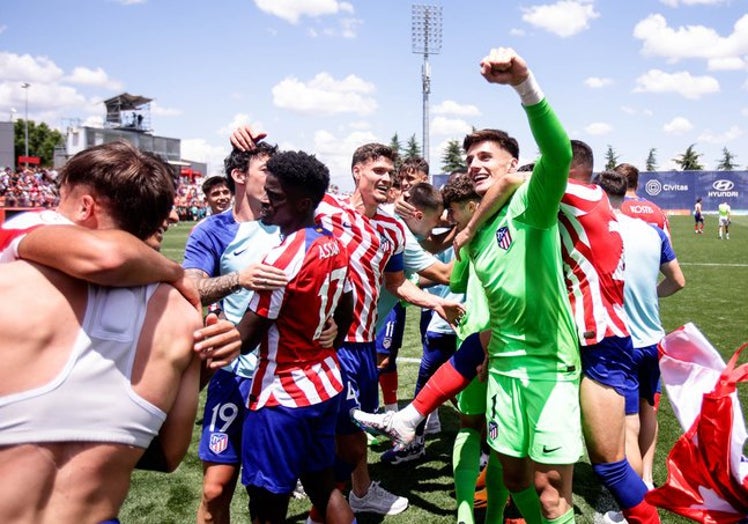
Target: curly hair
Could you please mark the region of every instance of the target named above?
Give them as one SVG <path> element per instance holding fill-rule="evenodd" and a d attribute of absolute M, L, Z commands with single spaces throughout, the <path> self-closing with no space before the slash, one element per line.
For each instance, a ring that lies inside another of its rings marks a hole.
<path fill-rule="evenodd" d="M 267 164 L 268 171 L 277 178 L 284 190 L 311 198 L 313 203 L 313 207 L 317 206 L 324 196 L 328 188 L 330 179 L 328 168 L 314 156 L 301 151 L 286 151 L 277 153 L 271 157 Z"/>

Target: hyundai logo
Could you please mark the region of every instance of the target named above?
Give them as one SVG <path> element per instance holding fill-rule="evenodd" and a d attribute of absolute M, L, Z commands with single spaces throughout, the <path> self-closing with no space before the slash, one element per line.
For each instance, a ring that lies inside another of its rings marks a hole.
<path fill-rule="evenodd" d="M 658 180 L 652 179 L 647 182 L 645 186 L 645 190 L 647 194 L 654 196 L 658 195 L 662 190 L 661 184 Z"/>
<path fill-rule="evenodd" d="M 713 189 L 717 191 L 729 191 L 733 189 L 735 184 L 731 180 L 721 179 L 715 181 L 712 185 Z"/>

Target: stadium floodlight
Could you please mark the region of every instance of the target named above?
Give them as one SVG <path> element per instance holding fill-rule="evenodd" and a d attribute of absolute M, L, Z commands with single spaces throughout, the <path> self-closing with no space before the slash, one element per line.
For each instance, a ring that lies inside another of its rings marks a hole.
<path fill-rule="evenodd" d="M 422 69 L 423 122 L 422 135 L 423 156 L 425 160 L 429 161 L 429 96 L 431 88 L 430 68 L 428 58 L 430 54 L 437 54 L 441 51 L 442 39 L 442 7 L 430 5 L 412 5 L 412 52 L 416 54 L 422 54 L 424 58 Z"/>
<path fill-rule="evenodd" d="M 28 168 L 29 145 L 28 128 L 28 94 L 31 84 L 27 82 L 22 82 L 21 86 L 25 91 L 25 115 L 24 119 L 25 137 L 25 150 L 26 164 L 26 168 Z"/>

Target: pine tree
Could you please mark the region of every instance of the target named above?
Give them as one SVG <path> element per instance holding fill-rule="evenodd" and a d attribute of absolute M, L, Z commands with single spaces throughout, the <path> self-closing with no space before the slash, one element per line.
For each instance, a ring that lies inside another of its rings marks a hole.
<path fill-rule="evenodd" d="M 686 151 L 677 158 L 672 160 L 684 171 L 700 170 L 704 169 L 702 164 L 700 164 L 699 159 L 702 155 L 694 151 L 695 144 L 693 144 L 688 147 Z"/>
<path fill-rule="evenodd" d="M 736 163 L 734 162 L 736 158 L 725 146 L 722 151 L 723 155 L 721 160 L 717 166 L 717 170 L 726 171 L 732 171 L 738 167 Z"/>
<path fill-rule="evenodd" d="M 442 172 L 449 173 L 459 170 L 466 170 L 467 166 L 463 155 L 462 148 L 458 140 L 455 139 L 448 142 L 441 159 L 442 163 Z"/>
<path fill-rule="evenodd" d="M 657 169 L 656 152 L 656 148 L 651 148 L 648 155 L 647 159 L 645 163 L 646 167 L 646 171 L 656 171 Z"/>
<path fill-rule="evenodd" d="M 416 157 L 421 156 L 421 148 L 416 140 L 415 133 L 409 139 L 405 148 L 403 156 L 406 158 L 411 157 Z"/>
<path fill-rule="evenodd" d="M 605 157 L 606 159 L 605 170 L 613 170 L 618 163 L 618 156 L 613 149 L 611 145 L 608 145 Z"/>

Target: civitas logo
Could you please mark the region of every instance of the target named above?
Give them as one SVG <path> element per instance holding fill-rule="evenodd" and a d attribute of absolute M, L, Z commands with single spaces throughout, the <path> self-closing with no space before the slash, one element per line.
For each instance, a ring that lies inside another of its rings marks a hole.
<path fill-rule="evenodd" d="M 733 189 L 735 185 L 733 181 L 724 179 L 720 179 L 715 181 L 712 185 L 713 189 L 717 191 L 729 191 Z"/>
<path fill-rule="evenodd" d="M 652 179 L 648 181 L 645 186 L 646 193 L 650 195 L 655 196 L 661 193 L 662 187 L 661 183 L 657 180 Z"/>

